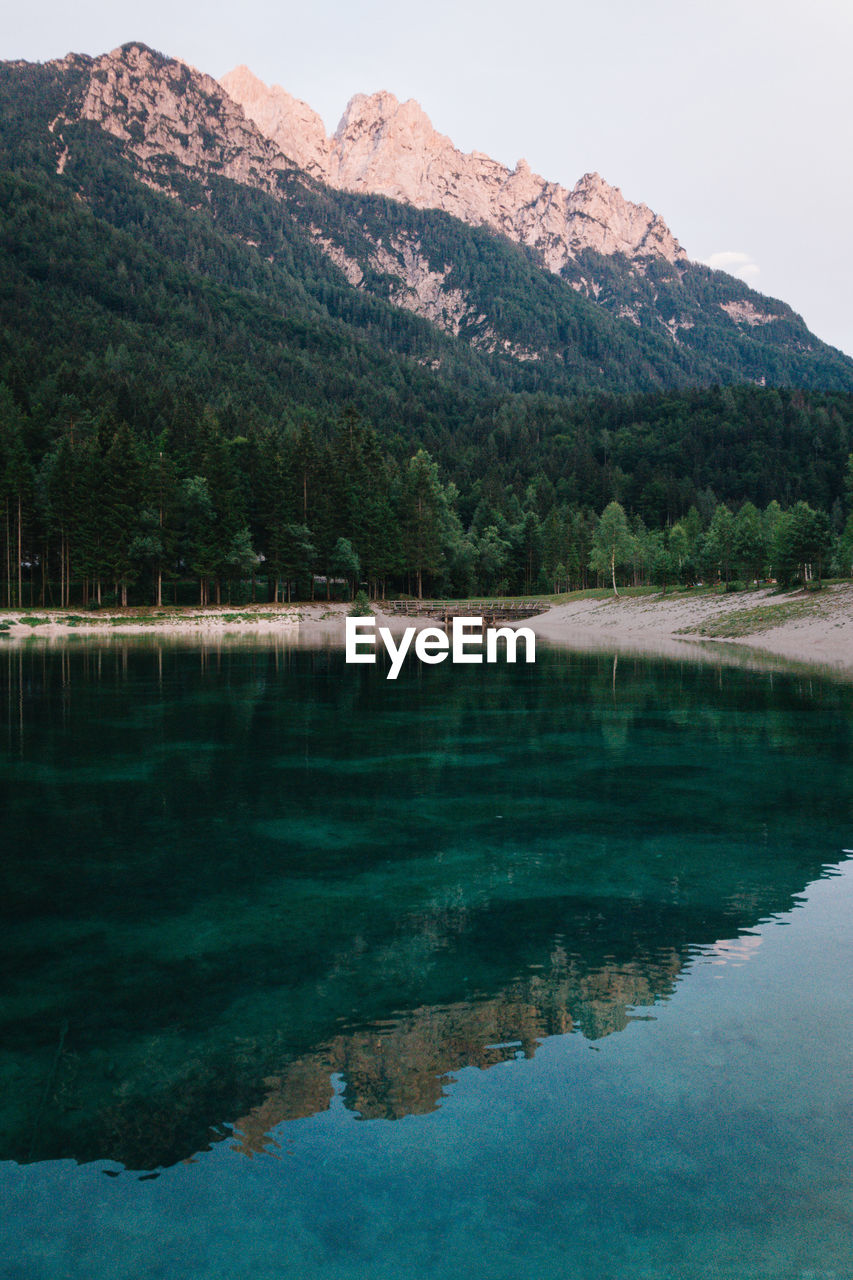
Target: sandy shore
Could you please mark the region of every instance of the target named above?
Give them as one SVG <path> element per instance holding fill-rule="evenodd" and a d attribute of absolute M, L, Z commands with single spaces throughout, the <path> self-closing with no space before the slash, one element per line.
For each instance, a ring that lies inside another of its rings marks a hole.
<path fill-rule="evenodd" d="M 758 660 L 764 657 L 824 668 L 853 678 L 853 583 L 843 583 L 816 593 L 775 594 L 769 590 L 724 594 L 673 593 L 599 598 L 572 598 L 525 622 L 544 640 L 574 648 L 641 652 L 702 659 L 711 651 Z M 297 605 L 195 608 L 178 611 L 169 608 L 114 611 L 91 614 L 45 609 L 0 611 L 0 636 L 11 642 L 33 637 L 59 642 L 72 637 L 100 639 L 110 636 L 162 636 L 195 643 L 222 640 L 282 639 L 303 644 L 342 643 L 348 605 L 318 603 Z M 376 609 L 377 622 L 398 632 L 415 620 L 384 615 Z"/>
<path fill-rule="evenodd" d="M 541 638 L 579 648 L 606 648 L 685 657 L 692 650 L 698 657 L 712 649 L 744 650 L 796 663 L 815 665 L 853 676 L 853 583 L 829 586 L 819 593 L 798 592 L 782 595 L 766 590 L 728 594 L 674 594 L 598 599 L 576 599 L 556 606 L 529 624 Z"/>
<path fill-rule="evenodd" d="M 114 609 L 88 613 L 57 609 L 0 610 L 0 633 L 14 640 L 30 638 L 59 639 L 69 637 L 139 636 L 158 635 L 197 641 L 230 636 L 325 636 L 343 640 L 345 621 L 351 607 L 347 604 L 314 602 L 285 605 L 210 606 L 203 608 L 142 608 Z M 375 607 L 374 612 L 379 625 L 387 625 L 397 632 L 414 623 L 420 626 L 431 624 L 433 620 L 388 616 Z"/>

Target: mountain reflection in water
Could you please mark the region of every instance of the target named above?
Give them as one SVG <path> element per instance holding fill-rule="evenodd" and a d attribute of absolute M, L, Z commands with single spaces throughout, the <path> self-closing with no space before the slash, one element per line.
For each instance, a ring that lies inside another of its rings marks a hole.
<path fill-rule="evenodd" d="M 227 1136 L 246 1155 L 270 1149 L 277 1124 L 329 1108 L 337 1079 L 343 1105 L 366 1119 L 424 1115 L 439 1106 L 455 1072 L 533 1054 L 543 1038 L 575 1032 L 592 1041 L 617 1032 L 670 996 L 697 948 L 710 960 L 748 963 L 757 922 L 787 910 L 850 839 L 851 691 L 806 677 L 622 658 L 616 682 L 609 657 L 540 648 L 535 667 L 468 669 L 407 667 L 394 684 L 379 670 L 345 667 L 340 653 L 273 646 L 214 651 L 124 643 L 0 651 L 4 751 L 0 772 L 4 825 L 1 1159 L 108 1159 L 142 1171 L 176 1162 Z"/>

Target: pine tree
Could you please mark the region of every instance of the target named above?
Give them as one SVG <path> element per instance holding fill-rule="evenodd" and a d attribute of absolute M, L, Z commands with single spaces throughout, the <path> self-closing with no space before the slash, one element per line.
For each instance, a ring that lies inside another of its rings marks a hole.
<path fill-rule="evenodd" d="M 404 505 L 404 529 L 406 566 L 415 576 L 418 599 L 423 598 L 423 580 L 425 574 L 437 574 L 441 569 L 444 559 L 442 544 L 442 520 L 444 501 L 437 465 L 425 450 L 421 449 L 410 460 L 406 473 L 403 497 Z"/>
<path fill-rule="evenodd" d="M 339 538 L 333 551 L 330 563 L 331 572 L 335 577 L 346 578 L 350 592 L 350 598 L 354 598 L 358 588 L 358 581 L 361 570 L 360 559 L 351 542 L 345 538 Z"/>
<path fill-rule="evenodd" d="M 23 603 L 22 571 L 23 567 L 25 518 L 29 518 L 34 488 L 34 475 L 23 438 L 24 415 L 18 410 L 8 389 L 0 386 L 0 493 L 3 501 L 5 554 L 4 558 L 7 605 L 15 603 L 20 607 Z"/>
<path fill-rule="evenodd" d="M 730 581 L 732 563 L 735 553 L 735 519 L 726 504 L 719 504 L 715 510 L 711 520 L 706 539 L 707 552 L 716 562 L 718 570 L 727 588 Z"/>
<path fill-rule="evenodd" d="M 182 500 L 184 512 L 184 539 L 183 556 L 188 566 L 199 579 L 199 603 L 203 607 L 209 603 L 210 580 L 216 572 L 219 562 L 219 549 L 216 525 L 216 516 L 206 477 L 194 476 L 183 483 Z"/>
<path fill-rule="evenodd" d="M 760 580 L 763 574 L 768 548 L 767 539 L 761 515 L 753 503 L 747 502 L 740 509 L 735 519 L 733 541 L 733 552 L 738 564 L 738 568 L 747 582 Z"/>
<path fill-rule="evenodd" d="M 123 424 L 116 432 L 104 458 L 104 547 L 106 568 L 119 589 L 121 606 L 126 607 L 128 602 L 128 587 L 137 577 L 138 567 L 131 555 L 131 548 L 137 535 L 143 492 L 143 477 L 140 453 L 136 439 L 129 427 Z"/>

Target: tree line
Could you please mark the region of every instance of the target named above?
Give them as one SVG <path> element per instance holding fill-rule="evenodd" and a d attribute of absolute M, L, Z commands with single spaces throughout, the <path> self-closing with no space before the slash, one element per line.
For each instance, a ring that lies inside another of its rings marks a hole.
<path fill-rule="evenodd" d="M 834 535 L 829 516 L 801 501 L 785 511 L 775 499 L 762 511 L 747 501 L 735 512 L 722 503 L 716 505 L 706 526 L 697 508 L 692 507 L 685 518 L 664 529 L 647 529 L 639 516 L 630 521 L 620 503 L 610 502 L 595 525 L 589 566 L 607 578 L 618 595 L 617 574 L 632 584 L 656 584 L 665 592 L 671 585 L 721 582 L 727 589 L 736 582 L 757 585 L 768 580 L 787 586 L 821 580 L 829 566 L 842 577 L 853 573 L 853 514 L 841 532 Z M 853 454 L 849 465 L 853 476 Z"/>
<path fill-rule="evenodd" d="M 458 486 L 424 447 L 400 457 L 384 446 L 375 428 L 351 408 L 322 424 L 306 419 L 286 432 L 251 426 L 245 434 L 227 435 L 209 408 L 185 430 L 146 434 L 108 414 L 71 416 L 47 443 L 8 390 L 0 385 L 0 511 L 3 523 L 0 599 L 6 607 L 246 602 L 351 596 L 363 588 L 375 599 L 391 593 L 452 596 L 551 593 L 597 585 L 658 584 L 775 580 L 786 585 L 831 571 L 849 575 L 853 561 L 853 461 L 847 468 L 846 504 L 827 512 L 800 500 L 784 507 L 774 499 L 761 510 L 750 501 L 727 506 L 706 489 L 679 518 L 648 525 L 642 513 L 611 498 L 599 513 L 592 504 L 569 501 L 542 470 L 519 483 L 495 475 Z"/>

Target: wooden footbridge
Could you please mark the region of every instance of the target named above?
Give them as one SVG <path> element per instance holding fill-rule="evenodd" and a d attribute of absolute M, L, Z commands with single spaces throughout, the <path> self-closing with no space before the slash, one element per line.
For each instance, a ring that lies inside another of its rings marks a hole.
<path fill-rule="evenodd" d="M 408 599 L 385 602 L 381 607 L 386 614 L 434 618 L 445 626 L 449 625 L 455 617 L 482 617 L 484 628 L 503 623 L 523 620 L 546 612 L 551 607 L 548 601 L 531 599 L 507 601 L 447 600 L 429 600 Z"/>

